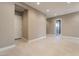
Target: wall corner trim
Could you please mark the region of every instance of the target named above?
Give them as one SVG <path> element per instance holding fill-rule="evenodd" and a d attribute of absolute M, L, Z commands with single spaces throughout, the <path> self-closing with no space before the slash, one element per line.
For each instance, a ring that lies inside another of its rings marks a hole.
<path fill-rule="evenodd" d="M 34 42 L 42 39 L 46 38 L 46 36 L 41 36 L 43 37 L 36 38 L 28 41 L 28 43 Z"/>
<path fill-rule="evenodd" d="M 3 51 L 16 47 L 16 45 L 14 44 L 9 46 L 1 48 L 0 47 L 0 52 Z"/>

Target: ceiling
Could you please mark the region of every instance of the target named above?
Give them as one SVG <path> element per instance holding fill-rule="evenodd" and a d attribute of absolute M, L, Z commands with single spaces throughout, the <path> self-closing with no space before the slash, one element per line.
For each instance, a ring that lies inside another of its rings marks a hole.
<path fill-rule="evenodd" d="M 25 9 L 17 5 L 15 5 L 15 11 L 21 12 L 25 11 L 23 10 Z"/>
<path fill-rule="evenodd" d="M 79 2 L 40 2 L 40 5 L 38 1 L 38 5 L 37 6 L 37 2 L 23 2 L 26 4 L 40 11 L 45 14 L 48 18 L 57 16 L 71 13 L 76 12 L 78 12 L 79 10 Z"/>

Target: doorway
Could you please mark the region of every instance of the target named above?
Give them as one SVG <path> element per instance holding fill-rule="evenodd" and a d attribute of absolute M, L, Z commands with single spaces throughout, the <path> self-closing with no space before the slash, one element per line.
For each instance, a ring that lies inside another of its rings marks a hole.
<path fill-rule="evenodd" d="M 61 18 L 57 18 L 55 22 L 55 34 L 57 39 L 61 39 L 62 37 L 62 19 Z"/>
<path fill-rule="evenodd" d="M 16 39 L 21 39 L 22 37 L 22 15 L 18 12 L 16 12 L 15 15 L 15 27 Z"/>

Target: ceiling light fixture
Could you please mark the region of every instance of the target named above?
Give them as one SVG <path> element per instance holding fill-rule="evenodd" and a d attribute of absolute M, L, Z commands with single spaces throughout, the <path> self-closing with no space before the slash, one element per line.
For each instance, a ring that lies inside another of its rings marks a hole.
<path fill-rule="evenodd" d="M 46 11 L 49 12 L 51 10 L 47 9 Z"/>
<path fill-rule="evenodd" d="M 37 2 L 37 5 L 40 5 L 40 2 Z"/>

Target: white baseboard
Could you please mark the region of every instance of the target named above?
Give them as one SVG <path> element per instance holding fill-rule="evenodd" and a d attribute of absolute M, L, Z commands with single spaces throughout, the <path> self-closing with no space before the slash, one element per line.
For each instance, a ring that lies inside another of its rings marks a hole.
<path fill-rule="evenodd" d="M 38 40 L 46 38 L 46 36 L 42 36 L 44 37 L 41 37 L 34 39 L 28 41 L 28 43 L 34 42 Z"/>
<path fill-rule="evenodd" d="M 79 39 L 79 37 L 67 36 L 62 36 L 64 39 L 64 37 L 67 38 Z"/>
<path fill-rule="evenodd" d="M 2 48 L 0 48 L 0 52 L 3 51 L 10 49 L 15 47 L 17 45 L 12 45 Z"/>
<path fill-rule="evenodd" d="M 63 36 L 63 39 L 67 40 L 76 44 L 79 44 L 79 37 L 67 36 Z"/>

